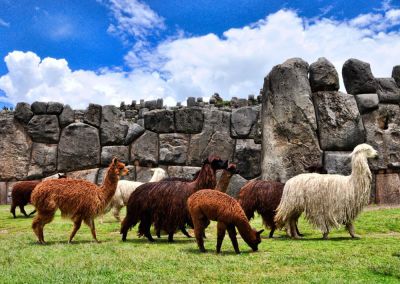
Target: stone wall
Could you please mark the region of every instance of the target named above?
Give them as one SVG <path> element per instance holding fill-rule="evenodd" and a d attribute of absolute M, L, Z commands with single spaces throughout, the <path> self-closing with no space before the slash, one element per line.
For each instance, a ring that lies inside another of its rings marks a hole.
<path fill-rule="evenodd" d="M 400 66 L 394 66 L 391 78 L 374 78 L 369 64 L 356 59 L 350 59 L 345 62 L 342 71 L 343 79 L 348 95 L 339 91 L 339 76 L 333 65 L 325 57 L 310 65 L 297 57 L 275 66 L 265 79 L 263 90 L 263 145 L 262 178 L 278 180 L 284 182 L 296 175 L 320 166 L 329 173 L 350 174 L 351 168 L 349 155 L 355 146 L 361 143 L 368 143 L 379 151 L 379 159 L 370 161 L 370 167 L 374 175 L 371 202 L 382 203 L 400 203 L 400 87 Z"/>

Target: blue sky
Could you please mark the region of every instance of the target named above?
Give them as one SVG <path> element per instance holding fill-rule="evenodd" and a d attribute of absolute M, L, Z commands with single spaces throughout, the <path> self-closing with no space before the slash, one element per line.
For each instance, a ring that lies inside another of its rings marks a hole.
<path fill-rule="evenodd" d="M 393 65 L 399 64 L 399 30 L 400 18 L 399 1 L 363 1 L 359 0 L 335 1 L 260 1 L 254 0 L 220 1 L 98 0 L 17 0 L 0 0 L 0 104 L 14 104 L 18 101 L 57 100 L 82 108 L 90 101 L 102 103 L 117 103 L 122 100 L 129 102 L 133 99 L 162 97 L 170 104 L 184 100 L 190 95 L 208 97 L 214 92 L 220 92 L 227 100 L 232 96 L 246 96 L 251 93 L 257 93 L 262 86 L 263 78 L 273 66 L 292 56 L 302 57 L 311 62 L 324 55 L 336 65 L 339 72 L 344 60 L 351 57 L 358 57 L 371 63 L 374 73 L 379 76 L 389 76 Z"/>

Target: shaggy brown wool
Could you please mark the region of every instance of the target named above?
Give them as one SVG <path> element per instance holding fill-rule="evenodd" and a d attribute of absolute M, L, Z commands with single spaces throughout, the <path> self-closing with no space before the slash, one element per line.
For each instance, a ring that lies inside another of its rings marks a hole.
<path fill-rule="evenodd" d="M 36 180 L 37 181 L 23 181 L 16 183 L 13 187 L 12 194 L 11 192 L 12 202 L 10 212 L 12 213 L 14 218 L 16 218 L 15 210 L 17 206 L 20 208 L 20 212 L 26 217 L 30 216 L 36 212 L 36 210 L 32 211 L 29 215 L 26 212 L 24 208 L 31 200 L 31 196 L 32 192 L 36 185 L 37 185 L 41 182 Z"/>
<path fill-rule="evenodd" d="M 93 238 L 97 241 L 94 222 L 94 218 L 101 215 L 113 196 L 115 192 L 120 176 L 129 173 L 125 165 L 114 158 L 109 167 L 103 183 L 101 187 L 85 180 L 66 179 L 50 180 L 44 181 L 37 186 L 32 193 L 32 202 L 39 214 L 34 219 L 32 225 L 33 230 L 38 238 L 39 243 L 44 243 L 43 229 L 46 224 L 51 222 L 57 209 L 59 208 L 63 217 L 69 217 L 74 223 L 74 227 L 69 239 L 70 243 L 79 229 L 83 220 L 90 228 Z"/>
<path fill-rule="evenodd" d="M 215 188 L 215 190 L 217 190 L 225 193 L 227 191 L 230 181 L 231 177 L 237 172 L 236 169 L 236 165 L 231 163 L 223 172 Z"/>
<path fill-rule="evenodd" d="M 211 156 L 205 160 L 198 176 L 195 180 L 190 182 L 176 181 L 163 181 L 143 184 L 134 191 L 129 199 L 127 207 L 127 214 L 121 225 L 122 240 L 125 241 L 129 229 L 140 222 L 138 233 L 147 237 L 149 241 L 154 241 L 150 232 L 150 227 L 154 222 L 156 231 L 161 230 L 167 232 L 169 241 L 172 242 L 174 233 L 178 229 L 184 229 L 186 224 L 192 225 L 187 207 L 187 200 L 189 196 L 200 189 L 209 188 L 214 188 L 216 183 L 215 171 L 227 167 L 227 161 L 222 161 L 219 157 Z"/>
<path fill-rule="evenodd" d="M 188 206 L 191 217 L 193 221 L 195 234 L 198 245 L 201 252 L 205 252 L 203 237 L 205 228 L 209 225 L 210 220 L 217 221 L 217 228 L 218 232 L 217 237 L 217 245 L 216 250 L 218 254 L 220 252 L 222 243 L 227 229 L 236 253 L 240 253 L 236 236 L 236 227 L 244 241 L 251 247 L 253 251 L 258 251 L 258 245 L 261 241 L 260 235 L 264 230 L 257 232 L 256 230 L 252 229 L 244 212 L 240 205 L 236 200 L 225 193 L 209 189 L 205 189 L 197 192 L 188 198 Z"/>

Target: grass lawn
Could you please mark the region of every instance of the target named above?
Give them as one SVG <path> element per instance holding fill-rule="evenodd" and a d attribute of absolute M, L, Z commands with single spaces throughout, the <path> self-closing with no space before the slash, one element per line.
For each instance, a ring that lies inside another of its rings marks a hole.
<path fill-rule="evenodd" d="M 45 227 L 44 234 L 48 245 L 38 245 L 30 227 L 32 219 L 23 217 L 18 213 L 19 218 L 13 219 L 8 206 L 0 206 L 0 283 L 47 283 L 51 282 L 66 283 L 160 282 L 164 283 L 185 282 L 237 282 L 241 283 L 262 282 L 287 282 L 304 283 L 317 282 L 340 283 L 352 282 L 367 283 L 400 283 L 400 209 L 386 209 L 368 210 L 361 215 L 355 224 L 357 233 L 362 237 L 354 240 L 342 229 L 330 233 L 330 240 L 321 240 L 321 234 L 302 220 L 298 226 L 305 235 L 304 239 L 296 241 L 286 238 L 284 232 L 277 232 L 274 239 L 267 239 L 268 231 L 263 233 L 263 239 L 258 252 L 253 253 L 243 241 L 239 239 L 241 254 L 235 255 L 228 236 L 225 237 L 222 255 L 215 254 L 216 236 L 216 227 L 214 222 L 207 230 L 206 248 L 208 252 L 204 254 L 199 253 L 195 240 L 186 238 L 180 233 L 175 235 L 176 243 L 168 244 L 165 236 L 151 244 L 145 239 L 137 237 L 135 229 L 130 232 L 126 243 L 122 242 L 119 233 L 119 224 L 113 221 L 112 215 L 107 215 L 103 224 L 96 221 L 98 237 L 102 242 L 98 244 L 93 242 L 88 227 L 83 225 L 76 235 L 74 244 L 68 244 L 67 240 L 72 227 L 72 222 L 57 215 L 54 221 Z M 261 220 L 258 218 L 251 223 L 256 229 L 261 229 Z M 33 208 L 29 206 L 27 213 Z"/>

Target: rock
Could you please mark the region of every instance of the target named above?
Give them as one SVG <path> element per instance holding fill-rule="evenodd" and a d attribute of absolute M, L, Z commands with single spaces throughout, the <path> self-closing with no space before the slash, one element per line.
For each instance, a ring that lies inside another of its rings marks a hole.
<path fill-rule="evenodd" d="M 145 132 L 145 129 L 140 125 L 136 123 L 131 123 L 129 126 L 127 134 L 125 138 L 124 145 L 128 145 L 130 144 L 139 137 Z"/>
<path fill-rule="evenodd" d="M 181 165 L 186 163 L 187 159 L 187 154 L 189 143 L 189 135 L 173 133 L 174 134 L 159 134 L 159 142 L 160 146 L 159 153 L 159 162 L 163 164 L 174 164 Z"/>
<path fill-rule="evenodd" d="M 230 136 L 230 113 L 212 109 L 206 109 L 204 112 L 204 123 L 202 132 L 198 134 L 193 134 L 191 137 L 189 151 L 189 157 L 188 164 L 195 166 L 201 166 L 203 161 L 210 155 L 219 155 L 223 160 L 232 159 L 235 142 Z"/>
<path fill-rule="evenodd" d="M 348 59 L 344 64 L 342 70 L 342 74 L 345 86 L 347 93 L 355 95 L 357 94 L 370 93 L 376 93 L 377 89 L 376 82 L 371 70 L 369 63 L 364 62 L 357 59 Z"/>
<path fill-rule="evenodd" d="M 146 108 L 151 111 L 152 110 L 158 109 L 157 108 L 157 100 L 152 100 L 150 101 L 145 101 L 145 105 L 144 103 L 145 108 Z"/>
<path fill-rule="evenodd" d="M 259 115 L 259 108 L 253 107 L 241 107 L 243 108 L 236 109 L 232 111 L 231 120 L 231 136 L 237 138 L 247 138 L 258 119 Z"/>
<path fill-rule="evenodd" d="M 83 122 L 84 120 L 84 118 L 85 110 L 74 110 L 74 121 L 77 122 Z"/>
<path fill-rule="evenodd" d="M 352 151 L 355 146 L 364 142 L 365 140 L 365 133 L 362 121 L 354 96 L 339 92 L 333 91 L 331 92 L 319 92 L 313 93 L 313 99 L 318 125 L 318 130 L 320 142 L 320 146 L 322 150 L 331 151 Z"/>
<path fill-rule="evenodd" d="M 7 183 L 5 182 L 0 182 L 0 205 L 6 205 L 8 203 L 7 200 Z"/>
<path fill-rule="evenodd" d="M 169 166 L 167 171 L 169 176 L 169 177 L 184 178 L 189 180 L 193 180 L 198 172 L 199 171 L 201 170 L 201 167 L 181 166 Z"/>
<path fill-rule="evenodd" d="M 77 179 L 86 180 L 93 183 L 96 183 L 99 170 L 100 169 L 97 168 L 93 169 L 84 170 L 69 172 L 65 175 L 67 175 L 67 178 L 73 179 Z"/>
<path fill-rule="evenodd" d="M 189 97 L 187 100 L 187 107 L 192 107 L 196 106 L 196 98 L 194 97 Z"/>
<path fill-rule="evenodd" d="M 392 77 L 395 81 L 398 87 L 400 88 L 400 65 L 396 65 L 398 66 L 394 66 L 392 70 Z"/>
<path fill-rule="evenodd" d="M 126 167 L 128 170 L 129 171 L 127 175 L 123 176 L 120 177 L 120 180 L 124 180 L 135 181 L 136 174 L 135 167 L 135 166 L 130 165 L 126 165 Z M 99 185 L 102 185 L 103 181 L 108 169 L 108 167 L 104 168 L 100 168 L 97 177 L 97 182 L 95 182 Z"/>
<path fill-rule="evenodd" d="M 360 114 L 365 114 L 379 108 L 379 99 L 377 94 L 359 94 L 355 96 L 355 97 Z"/>
<path fill-rule="evenodd" d="M 259 116 L 256 122 L 252 127 L 251 131 L 248 138 L 254 139 L 254 142 L 257 144 L 261 144 L 262 142 L 262 128 L 260 114 Z M 260 111 L 258 112 L 260 113 Z"/>
<path fill-rule="evenodd" d="M 34 142 L 45 143 L 51 144 L 52 143 L 58 143 L 60 132 L 59 124 L 58 119 L 56 115 L 34 115 L 27 125 L 27 131 L 31 137 Z"/>
<path fill-rule="evenodd" d="M 157 99 L 157 109 L 162 109 L 163 107 L 163 99 L 161 98 L 159 99 Z"/>
<path fill-rule="evenodd" d="M 47 103 L 43 102 L 34 101 L 36 102 L 32 103 L 31 108 L 32 111 L 35 115 L 46 114 L 47 108 Z"/>
<path fill-rule="evenodd" d="M 308 65 L 304 60 L 297 58 L 286 60 L 283 64 L 275 66 L 264 81 L 262 109 L 263 133 L 262 156 L 262 179 L 267 180 L 273 180 L 285 182 L 290 178 L 301 173 L 306 172 L 306 168 L 314 164 L 322 164 L 322 153 L 320 149 L 316 132 L 317 126 L 314 107 L 311 100 L 311 90 L 308 78 Z"/>
<path fill-rule="evenodd" d="M 18 103 L 17 103 L 14 114 L 14 117 L 19 121 L 24 124 L 27 124 L 33 116 L 34 115 L 32 111 L 31 112 L 31 108 L 30 104 L 22 102 Z"/>
<path fill-rule="evenodd" d="M 129 147 L 127 146 L 104 146 L 103 148 L 102 146 L 101 157 L 101 165 L 104 166 L 109 166 L 111 162 L 114 157 L 118 158 L 119 160 L 120 161 L 126 164 L 129 163 Z"/>
<path fill-rule="evenodd" d="M 62 113 L 63 109 L 63 104 L 62 104 L 58 102 L 48 102 L 47 104 L 46 113 L 49 114 L 54 114 L 58 115 Z"/>
<path fill-rule="evenodd" d="M 192 134 L 201 132 L 203 127 L 204 119 L 203 111 L 199 108 L 183 108 L 181 109 L 175 110 L 175 126 L 176 132 L 183 133 Z"/>
<path fill-rule="evenodd" d="M 394 79 L 392 78 L 378 78 L 376 79 L 377 85 L 377 93 L 379 98 L 379 102 L 382 103 L 394 103 L 392 104 L 400 103 L 400 90 L 397 85 Z"/>
<path fill-rule="evenodd" d="M 255 144 L 253 139 L 236 139 L 236 147 L 235 152 L 234 163 L 236 163 L 237 167 L 238 174 L 247 179 L 250 179 L 259 176 L 261 173 L 261 144 Z"/>
<path fill-rule="evenodd" d="M 111 145 L 121 145 L 124 143 L 126 135 L 128 130 L 128 125 L 123 121 L 123 116 L 120 110 L 115 106 L 111 105 L 107 105 L 102 107 L 102 115 L 100 129 L 100 137 L 102 146 Z"/>
<path fill-rule="evenodd" d="M 226 193 L 231 196 L 235 198 L 237 198 L 238 194 L 240 190 L 248 181 L 248 180 L 244 178 L 240 175 L 238 174 L 234 174 L 231 179 Z"/>
<path fill-rule="evenodd" d="M 153 174 L 152 168 L 150 167 L 143 167 L 137 166 L 136 169 L 136 181 L 141 182 L 147 182 L 152 178 Z"/>
<path fill-rule="evenodd" d="M 394 173 L 390 174 L 376 174 L 376 193 L 375 200 L 377 204 L 400 204 L 400 179 L 398 173 Z"/>
<path fill-rule="evenodd" d="M 102 106 L 97 104 L 94 104 L 90 103 L 84 114 L 83 122 L 96 127 L 100 127 L 102 115 Z"/>
<path fill-rule="evenodd" d="M 12 196 L 11 196 L 14 185 L 18 182 L 7 182 L 7 204 L 11 204 L 12 202 Z"/>
<path fill-rule="evenodd" d="M 25 178 L 27 176 L 30 158 L 32 142 L 30 137 L 24 130 L 23 126 L 16 121 L 12 113 L 0 114 L 0 180 L 21 179 Z"/>
<path fill-rule="evenodd" d="M 138 113 L 138 118 L 141 119 L 143 118 L 145 113 L 149 112 L 149 109 L 145 108 L 141 108 Z"/>
<path fill-rule="evenodd" d="M 335 151 L 325 151 L 324 154 L 324 161 L 325 165 L 324 167 L 328 174 L 333 174 L 350 175 L 352 170 L 351 165 L 351 160 L 350 156 L 351 152 Z"/>
<path fill-rule="evenodd" d="M 338 74 L 333 64 L 325 58 L 321 57 L 315 62 L 311 64 L 309 69 L 310 77 L 310 84 L 312 92 L 325 91 L 339 91 L 339 79 Z"/>
<path fill-rule="evenodd" d="M 61 127 L 63 128 L 72 123 L 75 121 L 75 114 L 71 107 L 69 105 L 65 105 L 62 112 L 59 116 L 59 122 Z"/>
<path fill-rule="evenodd" d="M 145 133 L 133 142 L 131 146 L 131 161 L 135 163 L 136 162 L 142 166 L 153 166 L 158 164 L 158 146 L 159 148 L 158 136 L 156 133 L 149 131 L 145 131 Z"/>
<path fill-rule="evenodd" d="M 134 119 L 137 114 L 138 113 L 134 110 L 126 110 L 125 113 L 125 118 L 128 119 Z"/>
<path fill-rule="evenodd" d="M 68 125 L 68 126 L 62 130 L 58 150 L 58 171 L 68 171 L 90 167 L 94 167 L 100 165 L 100 147 L 99 130 L 95 127 L 79 122 Z"/>
<path fill-rule="evenodd" d="M 175 132 L 174 121 L 174 112 L 170 110 L 153 110 L 155 111 L 151 111 L 144 114 L 144 125 L 146 130 L 149 130 L 158 133 L 168 133 Z"/>
<path fill-rule="evenodd" d="M 29 168 L 28 175 L 29 178 L 41 178 L 46 175 L 50 174 L 56 171 L 57 167 L 57 144 L 51 144 L 33 143 L 32 147 L 32 151 Z"/>
<path fill-rule="evenodd" d="M 366 142 L 375 148 L 378 152 L 378 159 L 373 159 L 369 160 L 370 168 L 374 170 L 384 169 L 388 168 L 390 164 L 400 162 L 400 109 L 399 105 L 387 104 L 380 104 L 379 109 L 364 115 L 362 117 L 366 133 Z"/>

